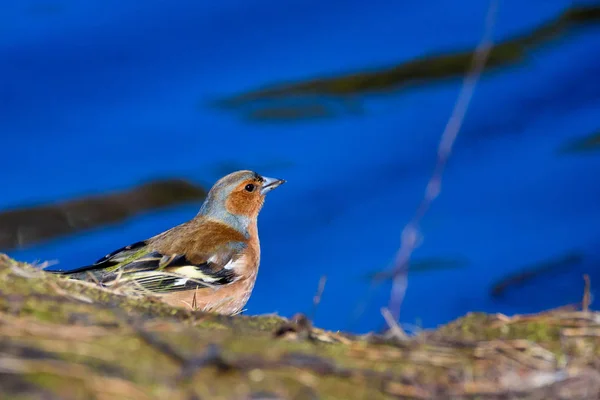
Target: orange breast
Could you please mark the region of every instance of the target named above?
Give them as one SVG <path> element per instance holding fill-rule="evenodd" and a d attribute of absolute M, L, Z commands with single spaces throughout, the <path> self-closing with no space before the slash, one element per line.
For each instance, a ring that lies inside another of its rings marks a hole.
<path fill-rule="evenodd" d="M 248 246 L 241 257 L 231 266 L 239 276 L 236 281 L 228 285 L 217 288 L 204 288 L 182 292 L 178 292 L 162 295 L 162 300 L 171 305 L 177 307 L 191 307 L 194 303 L 195 309 L 204 311 L 230 315 L 239 313 L 247 303 L 253 290 L 256 280 L 260 262 L 260 246 L 256 224 L 252 224 L 249 230 L 250 238 L 248 242 Z"/>

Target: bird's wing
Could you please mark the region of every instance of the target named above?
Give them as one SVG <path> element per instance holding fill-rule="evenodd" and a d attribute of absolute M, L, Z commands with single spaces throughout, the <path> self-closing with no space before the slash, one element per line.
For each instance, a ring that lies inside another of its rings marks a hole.
<path fill-rule="evenodd" d="M 207 287 L 217 287 L 232 283 L 238 278 L 234 270 L 227 267 L 234 263 L 243 253 L 246 243 L 238 241 L 231 241 L 225 242 L 218 246 L 213 246 L 207 254 L 195 254 L 193 263 L 184 252 L 162 252 L 155 249 L 150 241 L 142 241 L 119 249 L 100 259 L 94 264 L 66 272 L 79 279 L 84 279 L 91 274 L 93 279 L 106 286 L 125 284 L 130 287 L 134 287 L 156 293 L 165 293 Z"/>

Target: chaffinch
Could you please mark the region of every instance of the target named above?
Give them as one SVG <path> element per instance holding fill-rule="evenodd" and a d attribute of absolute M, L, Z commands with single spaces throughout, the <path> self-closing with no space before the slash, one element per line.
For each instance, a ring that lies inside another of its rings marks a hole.
<path fill-rule="evenodd" d="M 254 286 L 260 262 L 260 247 L 257 226 L 257 217 L 262 207 L 267 193 L 285 182 L 284 180 L 265 177 L 251 171 L 237 171 L 222 178 L 211 188 L 198 214 L 191 220 L 146 240 L 118 249 L 92 264 L 69 271 L 53 271 L 80 280 L 95 281 L 104 286 L 116 286 L 145 291 L 158 296 L 167 303 L 177 307 L 193 306 L 201 310 L 232 315 L 240 312 L 248 301 Z"/>

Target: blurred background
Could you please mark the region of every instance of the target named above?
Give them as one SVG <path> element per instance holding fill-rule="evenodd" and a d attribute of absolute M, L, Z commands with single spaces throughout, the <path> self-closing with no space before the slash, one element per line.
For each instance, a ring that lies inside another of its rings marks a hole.
<path fill-rule="evenodd" d="M 220 177 L 237 169 L 252 169 L 264 175 L 287 179 L 288 184 L 269 195 L 259 221 L 263 258 L 257 286 L 247 308 L 247 314 L 276 313 L 286 316 L 309 311 L 321 276 L 328 276 L 315 324 L 325 328 L 363 332 L 382 328 L 380 308 L 388 303 L 389 281 L 371 288 L 371 275 L 391 267 L 402 230 L 416 209 L 435 164 L 438 141 L 451 112 L 474 49 L 483 33 L 488 1 L 312 0 L 132 1 L 21 0 L 0 2 L 0 250 L 24 262 L 56 260 L 60 269 L 88 264 L 114 249 L 151 236 L 194 217 L 208 188 Z M 581 301 L 584 272 L 590 275 L 593 294 L 600 280 L 600 3 L 588 1 L 504 0 L 497 9 L 493 51 L 474 95 L 445 174 L 441 194 L 422 223 L 422 241 L 413 255 L 401 322 L 430 328 L 471 311 L 527 313 Z"/>

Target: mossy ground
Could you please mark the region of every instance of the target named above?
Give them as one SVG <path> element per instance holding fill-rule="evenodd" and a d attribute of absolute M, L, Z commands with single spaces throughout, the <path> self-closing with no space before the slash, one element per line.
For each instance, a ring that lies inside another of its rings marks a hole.
<path fill-rule="evenodd" d="M 315 329 L 303 316 L 289 320 L 274 315 L 228 317 L 172 308 L 153 299 L 130 298 L 48 274 L 0 255 L 0 397 L 14 399 L 300 399 L 469 398 L 591 399 L 600 396 L 600 314 L 592 311 L 558 310 L 537 315 L 508 317 L 473 313 L 434 331 L 425 331 L 407 341 L 374 335 L 355 336 Z"/>

